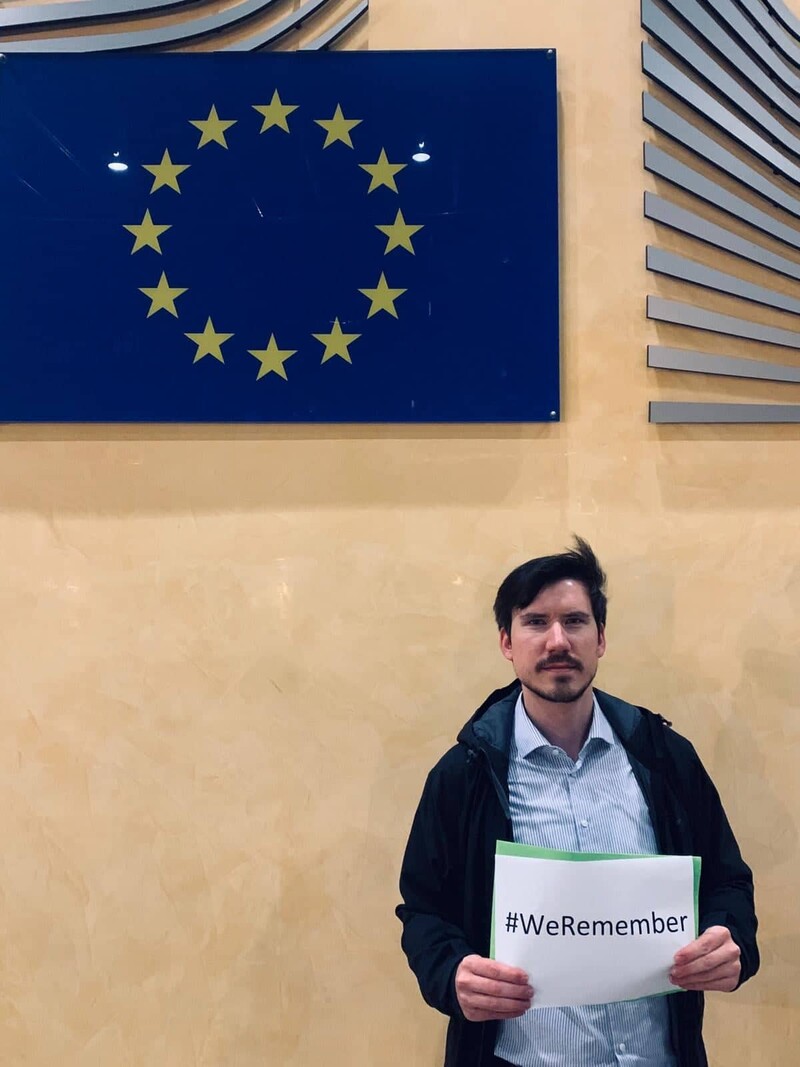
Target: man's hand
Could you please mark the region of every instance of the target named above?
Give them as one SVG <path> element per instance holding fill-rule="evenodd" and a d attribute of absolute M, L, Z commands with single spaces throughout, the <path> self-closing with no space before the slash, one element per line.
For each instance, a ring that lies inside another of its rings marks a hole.
<path fill-rule="evenodd" d="M 519 1018 L 531 1007 L 533 991 L 528 982 L 528 976 L 520 969 L 477 955 L 469 955 L 462 960 L 456 972 L 455 985 L 457 998 L 466 1019 L 473 1022 Z"/>
<path fill-rule="evenodd" d="M 722 926 L 714 926 L 708 928 L 701 936 L 679 951 L 674 958 L 674 965 L 670 973 L 670 981 L 685 990 L 704 991 L 733 991 L 737 986 L 741 972 L 740 951 L 727 928 Z"/>

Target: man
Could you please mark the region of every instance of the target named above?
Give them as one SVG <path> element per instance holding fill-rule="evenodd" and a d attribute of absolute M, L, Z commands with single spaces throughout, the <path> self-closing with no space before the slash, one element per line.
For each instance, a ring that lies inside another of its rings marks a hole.
<path fill-rule="evenodd" d="M 401 872 L 403 947 L 427 1003 L 450 1016 L 444 1067 L 704 1067 L 707 1063 L 701 1031 L 705 991 L 733 991 L 759 967 L 751 871 L 742 858 L 714 786 L 690 743 L 659 716 L 591 687 L 606 646 L 605 574 L 587 542 L 576 537 L 574 549 L 529 561 L 512 572 L 501 584 L 494 606 L 502 653 L 513 666 L 518 681 L 491 694 L 458 735 L 458 741 L 429 774 L 412 828 Z M 611 1004 L 529 1010 L 535 1003 L 535 976 L 488 958 L 495 846 L 498 839 L 571 851 L 695 855 L 703 858 L 699 900 L 700 936 L 676 954 L 670 979 L 683 993 Z"/>

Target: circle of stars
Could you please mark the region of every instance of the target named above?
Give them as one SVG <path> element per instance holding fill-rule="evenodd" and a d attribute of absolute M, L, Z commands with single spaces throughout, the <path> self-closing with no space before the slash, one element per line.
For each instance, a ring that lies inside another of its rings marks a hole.
<path fill-rule="evenodd" d="M 213 103 L 206 118 L 187 120 L 200 132 L 196 149 L 229 150 L 228 134 L 239 121 L 235 118 L 222 118 Z M 364 120 L 345 115 L 341 103 L 337 103 L 332 116 L 312 120 L 324 132 L 323 151 L 338 145 L 355 152 L 352 133 Z M 363 335 L 344 331 L 338 315 L 327 332 L 311 333 L 312 339 L 322 345 L 321 364 L 337 359 L 352 365 L 351 348 Z M 172 161 L 169 149 L 165 149 L 160 162 L 141 165 L 153 178 L 149 196 L 165 189 L 181 196 L 183 175 L 195 164 Z M 235 337 L 234 333 L 219 331 L 208 314 L 204 329 L 183 334 L 195 347 L 193 362 L 197 363 L 208 357 L 224 364 L 223 346 Z M 382 269 L 376 284 L 357 289 L 369 302 L 367 320 L 382 313 L 397 319 L 399 315 L 396 304 L 408 289 L 391 286 Z M 155 221 L 147 208 L 140 222 L 125 224 L 123 228 L 135 238 L 129 254 L 134 255 L 145 249 L 162 257 L 161 237 L 173 228 L 171 224 Z M 280 347 L 275 334 L 271 332 L 265 348 L 245 350 L 259 363 L 255 381 L 271 375 L 288 380 L 286 362 L 299 351 Z M 251 105 L 261 118 L 259 136 L 274 130 L 291 135 L 290 117 L 301 108 L 299 104 L 284 103 L 277 87 L 268 103 Z M 384 257 L 397 250 L 416 255 L 413 238 L 424 228 L 423 224 L 408 223 L 399 207 L 393 221 L 374 226 L 386 239 Z M 399 196 L 397 177 L 408 164 L 391 162 L 383 146 L 376 161 L 356 164 L 371 178 L 365 194 L 370 195 L 383 188 Z M 162 311 L 178 319 L 176 301 L 189 289 L 170 284 L 166 271 L 162 270 L 157 285 L 141 287 L 139 291 L 150 301 L 147 319 Z"/>

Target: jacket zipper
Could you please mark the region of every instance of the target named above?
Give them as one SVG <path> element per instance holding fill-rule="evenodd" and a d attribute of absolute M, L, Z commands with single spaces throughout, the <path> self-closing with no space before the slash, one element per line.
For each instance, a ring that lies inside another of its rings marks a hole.
<path fill-rule="evenodd" d="M 480 747 L 472 751 L 477 751 L 484 760 L 493 786 L 496 793 L 506 819 L 511 823 L 511 815 L 508 797 L 499 780 L 487 753 L 483 748 Z"/>

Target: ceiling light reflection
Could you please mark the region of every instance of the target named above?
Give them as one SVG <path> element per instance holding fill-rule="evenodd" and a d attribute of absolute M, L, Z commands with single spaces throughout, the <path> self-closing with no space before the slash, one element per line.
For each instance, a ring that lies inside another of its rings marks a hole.
<path fill-rule="evenodd" d="M 431 158 L 430 153 L 425 150 L 425 142 L 418 142 L 418 151 L 412 155 L 412 160 L 419 163 L 428 162 Z"/>

